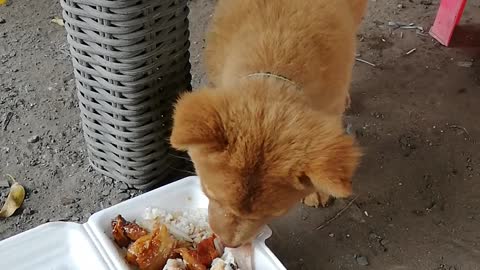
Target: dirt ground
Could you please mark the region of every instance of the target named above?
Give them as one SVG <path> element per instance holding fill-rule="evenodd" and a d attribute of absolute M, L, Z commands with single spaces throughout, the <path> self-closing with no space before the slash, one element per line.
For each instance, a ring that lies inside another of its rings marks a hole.
<path fill-rule="evenodd" d="M 359 36 L 359 58 L 375 64 L 356 63 L 352 88 L 352 108 L 346 117 L 347 129 L 355 135 L 366 152 L 355 180 L 355 202 L 338 200 L 329 208 L 321 210 L 299 206 L 287 216 L 271 224 L 274 234 L 268 244 L 288 269 L 332 269 L 423 270 L 480 270 L 480 147 L 477 141 L 480 133 L 480 75 L 480 0 L 470 0 L 453 48 L 444 48 L 426 34 L 433 21 L 439 0 L 370 0 L 369 11 Z M 92 213 L 139 194 L 125 185 L 101 176 L 89 168 L 81 129 L 72 71 L 64 29 L 49 21 L 55 16 L 61 16 L 59 1 L 12 0 L 9 6 L 0 7 L 0 175 L 11 174 L 27 188 L 27 199 L 18 214 L 0 222 L 0 240 L 49 221 L 66 221 L 85 222 Z M 214 0 L 191 0 L 191 26 L 193 77 L 194 87 L 206 82 L 201 63 L 204 33 L 211 15 Z M 387 24 L 391 22 L 413 23 L 426 29 L 423 33 L 414 29 L 394 29 Z M 6 197 L 7 188 L 0 187 L 0 200 Z"/>

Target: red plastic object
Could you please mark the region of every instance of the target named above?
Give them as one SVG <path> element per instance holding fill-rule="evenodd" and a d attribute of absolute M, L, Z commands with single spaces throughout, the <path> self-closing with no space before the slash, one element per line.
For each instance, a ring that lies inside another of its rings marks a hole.
<path fill-rule="evenodd" d="M 463 13 L 467 0 L 441 0 L 440 6 L 438 11 L 436 17 L 434 24 L 430 30 L 429 34 L 433 37 L 443 45 L 448 47 L 452 38 L 455 28 L 459 23 Z"/>

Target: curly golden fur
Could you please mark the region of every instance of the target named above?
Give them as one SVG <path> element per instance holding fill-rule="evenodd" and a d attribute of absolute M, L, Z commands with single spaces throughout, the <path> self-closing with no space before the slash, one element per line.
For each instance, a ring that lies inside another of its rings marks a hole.
<path fill-rule="evenodd" d="M 176 105 L 171 143 L 173 147 L 188 152 L 201 179 L 203 190 L 210 200 L 209 211 L 210 224 L 215 233 L 229 246 L 237 246 L 251 240 L 262 226 L 275 217 L 284 214 L 297 202 L 306 197 L 309 204 L 324 203 L 328 197 L 346 197 L 352 194 L 351 180 L 358 163 L 360 152 L 352 137 L 345 135 L 342 126 L 342 118 L 348 94 L 354 58 L 356 32 L 366 7 L 366 0 L 305 0 L 301 1 L 283 0 L 220 0 L 217 6 L 207 41 L 206 54 L 207 72 L 212 85 L 182 96 Z M 288 78 L 284 80 L 274 76 L 269 76 L 267 72 Z M 254 77 L 248 75 L 261 73 Z"/>

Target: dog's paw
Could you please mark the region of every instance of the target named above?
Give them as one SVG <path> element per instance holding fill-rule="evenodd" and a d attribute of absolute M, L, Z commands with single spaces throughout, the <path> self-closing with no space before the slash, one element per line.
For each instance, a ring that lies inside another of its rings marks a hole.
<path fill-rule="evenodd" d="M 349 110 L 351 107 L 351 99 L 350 94 L 347 94 L 347 96 L 345 102 L 345 111 Z"/>
<path fill-rule="evenodd" d="M 328 207 L 330 202 L 332 201 L 332 197 L 327 194 L 318 192 L 309 195 L 302 200 L 302 203 L 310 207 L 316 207 L 314 208 L 323 207 Z"/>

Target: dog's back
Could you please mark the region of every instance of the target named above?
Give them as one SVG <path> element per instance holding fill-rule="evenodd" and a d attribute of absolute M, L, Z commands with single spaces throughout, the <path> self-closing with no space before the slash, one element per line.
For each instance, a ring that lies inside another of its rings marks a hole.
<path fill-rule="evenodd" d="M 304 92 L 312 102 L 313 107 L 336 114 L 342 114 L 350 82 L 355 50 L 355 34 L 366 5 L 366 0 L 304 0 L 300 1 L 284 0 L 224 0 L 219 2 L 207 41 L 206 60 L 209 77 L 212 83 L 219 87 L 230 87 L 242 77 L 255 72 L 272 72 L 286 77 L 302 86 Z"/>

